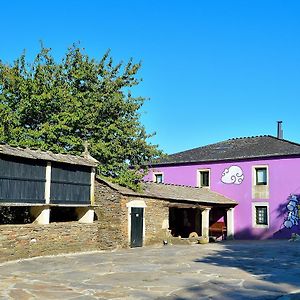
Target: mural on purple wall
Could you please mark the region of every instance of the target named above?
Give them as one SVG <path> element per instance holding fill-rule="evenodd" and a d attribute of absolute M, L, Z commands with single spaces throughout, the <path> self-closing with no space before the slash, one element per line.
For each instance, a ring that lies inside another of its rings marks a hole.
<path fill-rule="evenodd" d="M 244 176 L 243 171 L 239 166 L 233 165 L 228 168 L 227 168 L 223 171 L 221 181 L 226 184 L 234 184 L 238 185 L 242 183 L 244 179 Z"/>
<path fill-rule="evenodd" d="M 299 224 L 300 205 L 299 196 L 294 195 L 290 195 L 288 198 L 288 202 L 289 201 L 286 207 L 287 211 L 287 216 L 284 221 L 283 226 L 289 229 L 293 227 L 294 226 Z"/>

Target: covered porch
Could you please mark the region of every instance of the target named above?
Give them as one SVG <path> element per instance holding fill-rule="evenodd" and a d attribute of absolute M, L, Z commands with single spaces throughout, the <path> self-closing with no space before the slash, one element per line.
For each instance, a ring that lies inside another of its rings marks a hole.
<path fill-rule="evenodd" d="M 205 237 L 213 237 L 216 239 L 232 239 L 234 236 L 234 207 L 227 205 L 214 204 L 209 205 L 190 203 L 170 203 L 169 208 L 169 229 L 172 236 L 175 237 L 187 238 L 200 236 Z"/>
<path fill-rule="evenodd" d="M 162 184 L 150 183 L 146 182 L 144 191 L 147 195 L 167 201 L 168 215 L 168 230 L 173 237 L 189 238 L 190 235 L 208 237 L 212 236 L 217 239 L 230 239 L 234 238 L 234 208 L 239 202 L 205 188 L 170 184 Z"/>

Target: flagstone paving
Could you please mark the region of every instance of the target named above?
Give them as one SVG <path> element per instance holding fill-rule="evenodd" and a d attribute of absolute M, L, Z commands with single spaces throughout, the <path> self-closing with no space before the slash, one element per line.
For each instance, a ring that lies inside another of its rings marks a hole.
<path fill-rule="evenodd" d="M 278 299 L 282 300 L 295 299 L 300 299 L 300 243 L 294 243 L 283 241 L 238 241 L 226 242 L 203 245 L 171 245 L 156 247 L 148 247 L 113 251 L 45 257 L 6 263 L 0 265 L 0 299 L 62 299 L 66 300 L 115 299 L 223 299 Z"/>

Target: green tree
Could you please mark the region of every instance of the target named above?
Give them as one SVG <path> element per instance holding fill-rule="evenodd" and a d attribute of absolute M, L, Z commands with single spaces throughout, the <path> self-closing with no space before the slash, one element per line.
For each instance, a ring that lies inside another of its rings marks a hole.
<path fill-rule="evenodd" d="M 81 154 L 83 150 L 83 143 L 88 141 L 90 154 L 100 162 L 98 171 L 102 176 L 109 177 L 122 184 L 136 189 L 136 180 L 141 178 L 144 163 L 161 155 L 157 145 L 152 145 L 148 140 L 152 135 L 147 134 L 144 127 L 140 122 L 140 110 L 146 98 L 132 96 L 130 89 L 139 84 L 137 73 L 141 66 L 140 62 L 135 64 L 132 59 L 125 63 L 115 64 L 108 50 L 99 62 L 85 54 L 76 44 L 68 49 L 62 60 L 58 64 L 54 59 L 49 48 L 42 46 L 40 51 L 32 62 L 28 62 L 24 53 L 12 64 L 5 64 L 0 60 L 0 141 L 12 145 L 23 146 L 63 153 Z"/>

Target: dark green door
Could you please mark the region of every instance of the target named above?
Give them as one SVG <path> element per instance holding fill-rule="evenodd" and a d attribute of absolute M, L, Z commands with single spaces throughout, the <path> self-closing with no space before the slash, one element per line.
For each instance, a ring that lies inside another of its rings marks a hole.
<path fill-rule="evenodd" d="M 141 247 L 143 243 L 143 208 L 131 208 L 131 247 Z"/>

